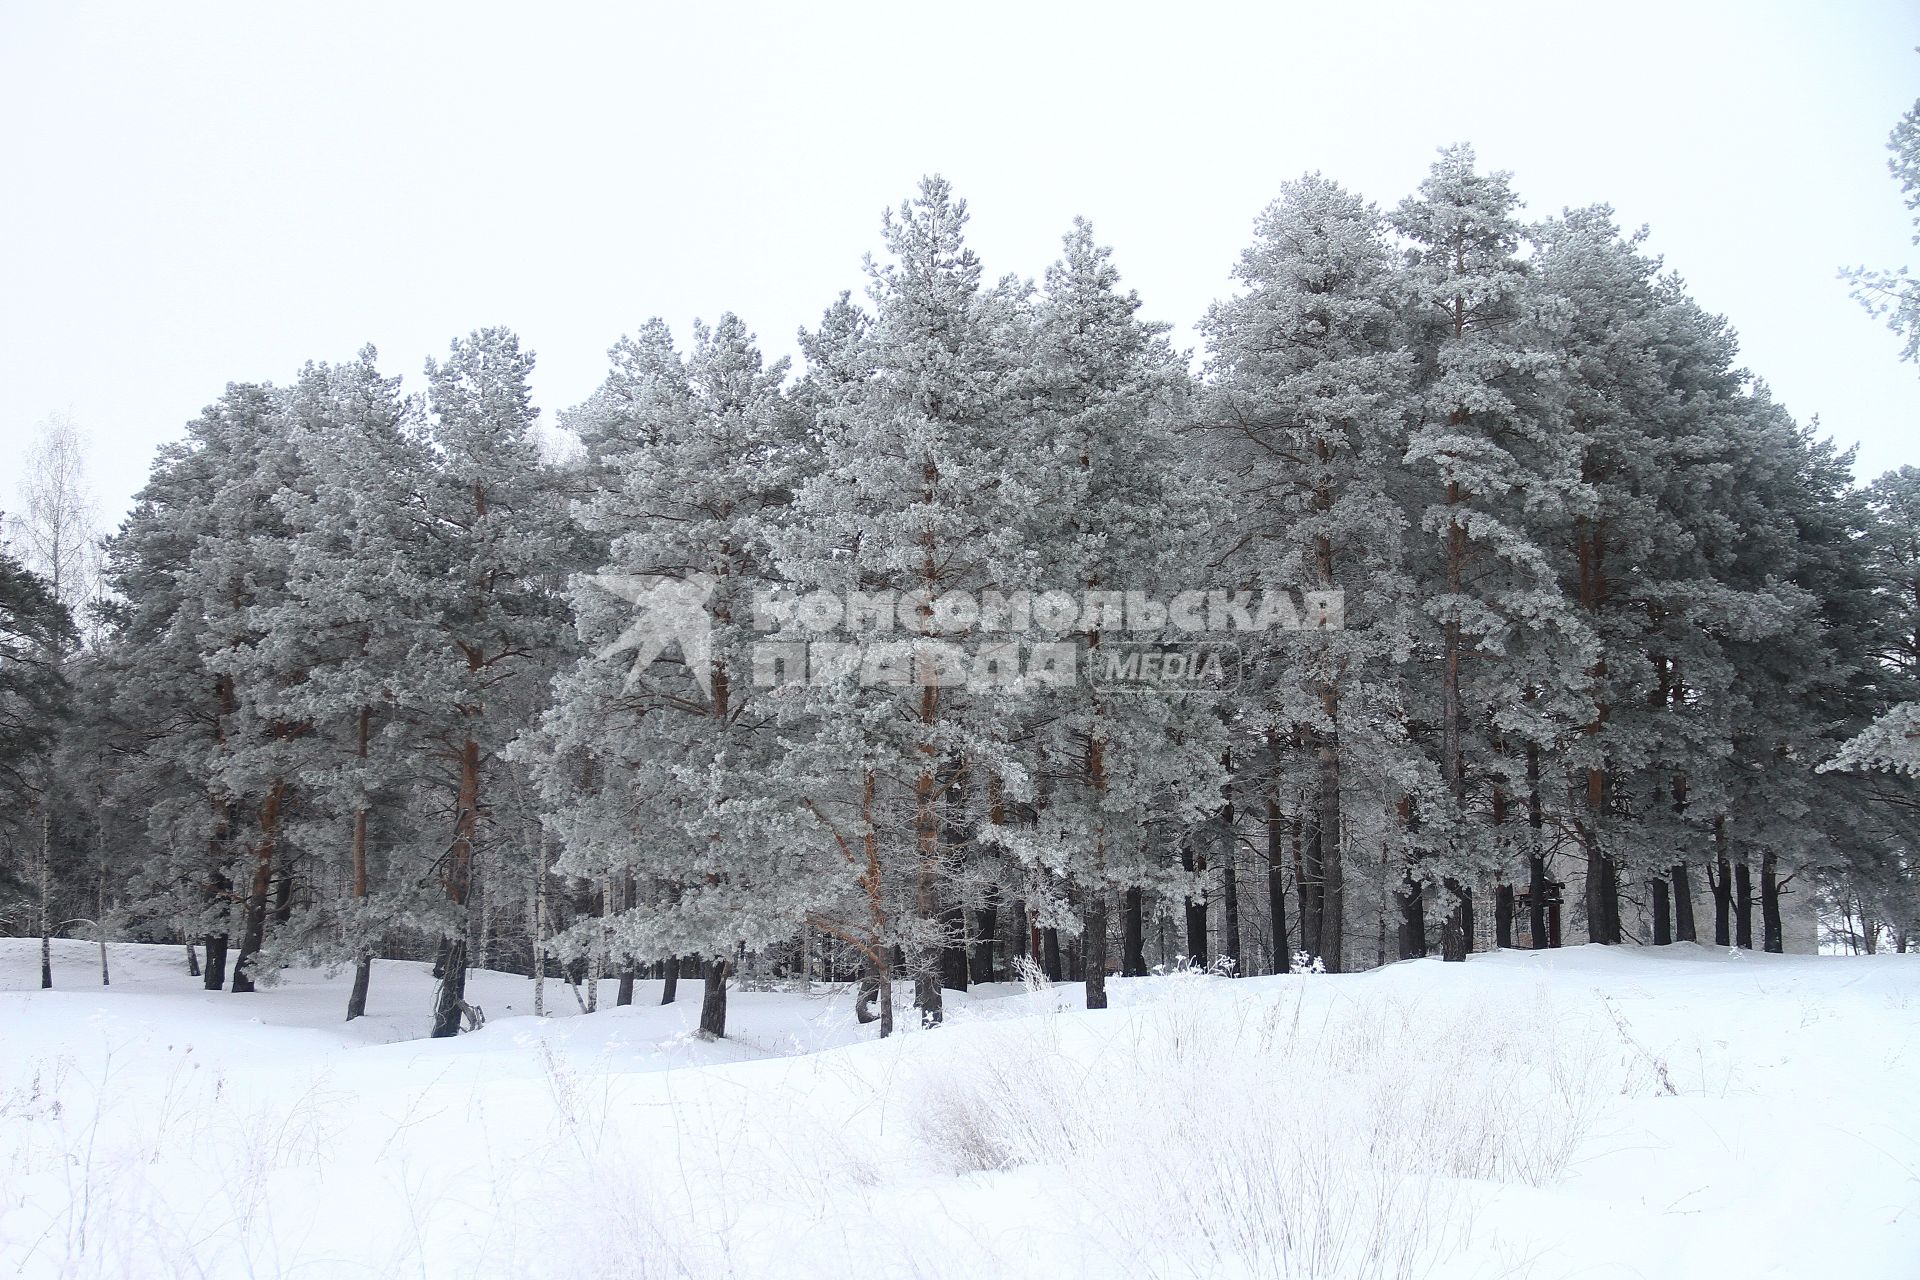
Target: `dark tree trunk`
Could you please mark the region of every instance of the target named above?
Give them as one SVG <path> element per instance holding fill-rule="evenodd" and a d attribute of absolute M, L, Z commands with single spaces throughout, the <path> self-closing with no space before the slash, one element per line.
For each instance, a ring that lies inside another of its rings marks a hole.
<path fill-rule="evenodd" d="M 1676 941 L 1690 943 L 1697 942 L 1696 922 L 1688 869 L 1684 864 L 1676 864 L 1671 870 L 1671 879 L 1674 909 Z"/>
<path fill-rule="evenodd" d="M 1550 945 L 1549 930 L 1547 920 L 1549 889 L 1543 857 L 1536 853 L 1529 856 L 1529 916 L 1530 946 L 1534 949 L 1545 949 Z"/>
<path fill-rule="evenodd" d="M 676 956 L 667 959 L 664 963 L 663 991 L 660 1003 L 664 1005 L 674 1003 L 677 996 L 677 988 L 681 967 L 681 959 Z"/>
<path fill-rule="evenodd" d="M 1233 806 L 1230 800 L 1223 806 L 1221 817 L 1221 846 L 1219 856 L 1221 868 L 1223 920 L 1223 955 L 1231 966 L 1231 975 L 1237 977 L 1244 973 L 1238 890 L 1235 863 Z"/>
<path fill-rule="evenodd" d="M 1344 951 L 1344 869 L 1342 859 L 1340 786 L 1337 730 L 1330 729 L 1312 734 L 1315 760 L 1315 813 L 1312 838 L 1317 846 L 1314 859 L 1319 874 L 1318 935 L 1311 947 L 1329 974 L 1342 972 Z M 1323 686 L 1320 692 L 1322 707 L 1330 725 L 1337 721 L 1337 705 L 1332 688 Z"/>
<path fill-rule="evenodd" d="M 356 902 L 364 902 L 369 892 L 368 859 L 368 810 L 363 804 L 355 807 L 349 856 L 351 893 Z M 348 1021 L 364 1015 L 370 981 L 371 955 L 364 945 L 357 945 L 354 982 L 350 991 L 346 1015 Z M 369 753 L 371 709 L 363 705 L 357 715 L 356 757 L 364 768 Z"/>
<path fill-rule="evenodd" d="M 1303 818 L 1295 818 L 1290 831 L 1297 877 L 1296 889 L 1299 905 L 1300 948 L 1310 959 L 1322 955 L 1323 915 L 1325 887 L 1320 857 L 1321 842 L 1318 834 L 1316 814 L 1310 813 Z"/>
<path fill-rule="evenodd" d="M 1529 827 L 1529 917 L 1530 943 L 1533 949 L 1543 949 L 1558 944 L 1557 936 L 1551 937 L 1547 918 L 1549 889 L 1544 856 L 1544 814 L 1540 791 L 1540 769 L 1538 744 L 1530 741 L 1526 745 L 1527 820 Z"/>
<path fill-rule="evenodd" d="M 705 964 L 704 985 L 699 1027 L 701 1034 L 715 1038 L 724 1038 L 726 1029 L 728 960 L 718 957 L 708 957 Z"/>
<path fill-rule="evenodd" d="M 616 999 L 616 1006 L 629 1006 L 633 1003 L 636 977 L 635 966 L 629 957 L 624 960 L 619 969 Z"/>
<path fill-rule="evenodd" d="M 449 903 L 454 907 L 461 922 L 457 934 L 449 934 L 444 952 L 444 967 L 436 992 L 431 1037 L 445 1038 L 459 1035 L 463 1010 L 467 962 L 466 933 L 464 919 L 471 882 L 473 851 L 478 828 L 478 808 L 480 800 L 480 750 L 478 742 L 470 739 L 463 743 L 453 842 L 449 850 L 443 886 Z"/>
<path fill-rule="evenodd" d="M 1451 876 L 1443 879 L 1443 889 L 1449 900 L 1449 909 L 1441 929 L 1441 959 L 1447 962 L 1464 962 L 1470 950 L 1470 933 L 1469 900 L 1463 887 Z"/>
<path fill-rule="evenodd" d="M 1512 927 L 1515 911 L 1515 896 L 1513 886 L 1503 883 L 1497 886 L 1495 892 L 1495 914 L 1496 948 L 1505 949 L 1512 947 Z"/>
<path fill-rule="evenodd" d="M 990 888 L 984 904 L 976 913 L 976 928 L 978 935 L 971 957 L 971 981 L 977 983 L 990 983 L 996 980 L 995 951 L 998 942 L 999 892 L 997 888 Z"/>
<path fill-rule="evenodd" d="M 1197 967 L 1207 967 L 1207 909 L 1204 898 L 1189 897 L 1185 898 L 1186 943 L 1189 962 Z M 1190 835 L 1182 838 L 1180 853 L 1184 869 L 1190 873 L 1196 873 L 1205 869 L 1204 859 L 1196 857 Z"/>
<path fill-rule="evenodd" d="M 1134 886 L 1126 889 L 1124 899 L 1121 970 L 1122 976 L 1133 977 L 1147 976 L 1147 967 L 1144 955 L 1144 895 L 1141 888 Z"/>
<path fill-rule="evenodd" d="M 260 812 L 260 837 L 256 846 L 254 876 L 247 902 L 241 948 L 234 967 L 231 991 L 238 993 L 253 992 L 255 987 L 250 965 L 263 944 L 277 843 L 278 818 L 284 787 L 276 782 L 270 788 Z"/>
<path fill-rule="evenodd" d="M 1715 864 L 1708 869 L 1709 885 L 1714 900 L 1715 918 L 1715 945 L 1723 947 L 1731 945 L 1730 920 L 1732 880 L 1724 815 L 1715 818 L 1714 833 L 1716 856 Z"/>
<path fill-rule="evenodd" d="M 225 984 L 227 967 L 228 937 L 225 933 L 207 934 L 202 942 L 206 952 L 206 959 L 202 971 L 204 990 L 219 991 Z"/>
<path fill-rule="evenodd" d="M 1400 920 L 1398 934 L 1398 951 L 1401 959 L 1424 958 L 1427 954 L 1426 928 L 1423 887 L 1410 877 L 1404 880 L 1398 895 L 1400 904 Z"/>
<path fill-rule="evenodd" d="M 1744 859 L 1734 865 L 1735 946 L 1749 951 L 1752 947 L 1752 898 L 1749 866 Z"/>
<path fill-rule="evenodd" d="M 1586 888 L 1585 895 L 1588 941 L 1605 944 L 1619 941 L 1610 905 L 1613 900 L 1614 870 L 1612 859 L 1603 853 L 1595 823 L 1595 815 L 1590 811 L 1580 827 L 1580 836 L 1586 863 Z"/>
<path fill-rule="evenodd" d="M 1609 942 L 1616 944 L 1623 942 L 1623 931 L 1619 905 L 1619 884 L 1618 867 L 1611 855 L 1603 855 L 1602 900 L 1606 915 L 1606 925 Z"/>
<path fill-rule="evenodd" d="M 356 958 L 353 983 L 350 992 L 347 1008 L 347 1020 L 365 1015 L 370 983 L 371 957 L 363 953 Z"/>
<path fill-rule="evenodd" d="M 1107 1007 L 1106 979 L 1107 959 L 1107 899 L 1105 891 L 1098 887 L 1090 887 L 1084 893 L 1083 918 L 1083 940 L 1085 997 L 1087 1009 L 1103 1009 Z"/>
<path fill-rule="evenodd" d="M 866 971 L 859 982 L 856 998 L 856 1020 L 863 1025 L 879 1020 L 879 1037 L 887 1039 L 893 1032 L 893 1004 L 890 966 L 884 958 L 869 957 Z"/>
<path fill-rule="evenodd" d="M 941 913 L 942 934 L 946 940 L 939 957 L 939 969 L 942 986 L 947 989 L 967 990 L 970 982 L 970 962 L 964 934 L 965 910 L 956 904 Z"/>
<path fill-rule="evenodd" d="M 1267 882 L 1270 912 L 1273 967 L 1276 973 L 1291 972 L 1291 951 L 1287 934 L 1285 893 L 1285 861 L 1284 822 L 1275 799 L 1270 795 L 1267 802 Z"/>
<path fill-rule="evenodd" d="M 1670 945 L 1672 940 L 1668 886 L 1664 878 L 1654 877 L 1649 882 L 1653 912 L 1653 945 L 1660 946 Z"/>
<path fill-rule="evenodd" d="M 1057 928 L 1048 927 L 1041 930 L 1044 973 L 1050 982 L 1059 982 L 1064 980 L 1065 975 Z"/>
<path fill-rule="evenodd" d="M 1780 906 L 1779 884 L 1775 854 L 1770 850 L 1763 854 L 1761 868 L 1761 896 L 1763 948 L 1766 953 L 1783 954 L 1783 936 Z"/>

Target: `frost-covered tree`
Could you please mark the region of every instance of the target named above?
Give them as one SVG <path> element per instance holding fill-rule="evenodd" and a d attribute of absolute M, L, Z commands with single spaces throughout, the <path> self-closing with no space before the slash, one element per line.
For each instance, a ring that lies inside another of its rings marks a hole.
<path fill-rule="evenodd" d="M 1592 666 L 1536 530 L 1580 498 L 1579 442 L 1553 392 L 1551 359 L 1532 342 L 1525 268 L 1518 255 L 1522 235 L 1508 174 L 1479 172 L 1471 147 L 1444 149 L 1415 196 L 1401 204 L 1392 222 L 1411 245 L 1402 277 L 1407 339 L 1418 360 L 1414 420 L 1404 461 L 1418 489 L 1415 568 L 1434 635 L 1421 649 L 1432 674 L 1415 717 L 1429 722 L 1443 801 L 1426 823 L 1438 855 L 1423 875 L 1439 877 L 1448 898 L 1440 937 L 1445 958 L 1463 959 L 1472 940 L 1471 887 L 1498 862 L 1489 797 L 1480 785 L 1492 755 L 1490 709 L 1520 699 L 1524 680 L 1502 660 L 1516 644 L 1560 631 L 1568 635 L 1568 658 L 1554 668 L 1577 677 Z"/>
<path fill-rule="evenodd" d="M 421 611 L 431 517 L 427 505 L 435 470 L 417 402 L 402 395 L 398 379 L 381 375 L 371 346 L 348 364 L 308 366 L 288 391 L 285 409 L 306 482 L 282 497 L 289 538 L 286 597 L 263 626 L 299 644 L 300 661 L 281 697 L 287 718 L 308 726 L 300 777 L 311 802 L 304 834 L 335 874 L 314 879 L 344 882 L 345 896 L 316 891 L 304 910 L 289 921 L 275 954 L 284 960 L 351 962 L 355 973 L 347 1002 L 347 1019 L 364 1015 L 374 950 L 386 929 L 416 919 L 420 859 L 430 861 L 437 836 L 407 819 L 419 798 L 412 782 L 412 733 L 438 641 L 428 633 L 435 620 Z"/>
<path fill-rule="evenodd" d="M 561 590 L 565 574 L 579 565 L 579 546 L 557 473 L 543 464 L 528 380 L 534 360 L 507 328 L 488 328 L 454 341 L 445 360 L 427 362 L 429 433 L 437 460 L 425 498 L 424 553 L 418 605 L 431 620 L 417 697 L 421 710 L 420 732 L 449 809 L 448 841 L 434 866 L 449 909 L 439 961 L 433 1035 L 457 1035 L 463 1017 L 465 972 L 469 962 L 467 907 L 473 888 L 475 854 L 484 838 L 491 802 L 490 783 L 500 782 L 504 749 L 545 704 L 547 684 L 568 644 L 568 611 Z"/>
<path fill-rule="evenodd" d="M 921 1017 L 938 1022 L 942 1011 L 938 961 L 949 944 L 954 785 L 962 777 L 976 806 L 1027 800 L 1031 780 L 1009 743 L 1020 693 L 1003 684 L 972 688 L 951 663 L 962 624 L 935 610 L 943 595 L 1011 589 L 1041 573 L 1044 551 L 1021 538 L 1042 460 L 1028 446 L 1015 393 L 1024 359 L 1026 289 L 1014 281 L 983 287 L 979 262 L 964 240 L 967 208 L 943 179 L 932 177 L 882 225 L 888 257 L 869 264 L 870 324 L 828 316 L 843 346 L 816 385 L 821 466 L 795 493 L 793 520 L 781 539 L 779 566 L 799 593 L 826 592 L 845 602 L 854 591 L 877 603 L 864 635 L 829 637 L 867 641 L 867 668 L 809 688 L 810 746 L 792 757 L 793 768 L 813 774 L 801 787 L 838 847 L 850 850 L 871 909 L 861 944 L 875 957 L 897 941 L 909 955 Z"/>
<path fill-rule="evenodd" d="M 1250 703 L 1241 724 L 1242 784 L 1263 811 L 1276 966 L 1286 968 L 1285 849 L 1298 844 L 1299 947 L 1337 973 L 1344 961 L 1345 851 L 1357 831 L 1376 822 L 1386 797 L 1414 786 L 1417 767 L 1406 748 L 1401 670 L 1413 643 L 1411 587 L 1405 567 L 1407 523 L 1390 482 L 1406 446 L 1413 363 L 1396 330 L 1397 275 L 1380 217 L 1367 202 L 1317 173 L 1288 184 L 1256 223 L 1256 238 L 1235 271 L 1244 292 L 1213 307 L 1204 326 L 1211 350 L 1209 424 L 1218 438 L 1237 499 L 1231 565 L 1248 586 L 1295 592 L 1344 592 L 1342 630 L 1271 633 L 1256 637 L 1240 692 Z"/>
<path fill-rule="evenodd" d="M 656 320 L 612 349 L 613 369 L 594 400 L 573 418 L 588 447 L 587 470 L 602 486 L 579 506 L 581 523 L 607 548 L 597 574 L 575 578 L 570 595 L 584 652 L 555 685 L 555 705 L 525 750 L 553 807 L 549 820 L 566 850 L 559 870 L 622 886 L 620 911 L 576 931 L 573 946 L 647 961 L 704 955 L 703 1031 L 724 1035 L 727 979 L 737 950 L 782 942 L 800 930 L 813 904 L 807 842 L 791 835 L 801 816 L 795 798 L 775 785 L 784 751 L 765 687 L 755 681 L 756 598 L 775 589 L 768 544 L 810 463 L 808 426 L 784 392 L 785 361 L 765 362 L 742 321 L 729 313 L 711 328 L 697 324 L 691 354 L 680 356 L 665 325 Z"/>
<path fill-rule="evenodd" d="M 1159 326 L 1138 319 L 1138 296 L 1121 288 L 1119 274 L 1083 219 L 1064 237 L 1065 255 L 1047 271 L 1044 293 L 1034 308 L 1026 436 L 1035 497 L 1020 533 L 1043 562 L 1031 588 L 1072 591 L 1083 604 L 1076 640 L 1096 662 L 1102 649 L 1154 639 L 1127 627 L 1126 595 L 1160 599 L 1195 582 L 1206 570 L 1198 547 L 1221 504 L 1212 484 L 1198 474 L 1176 430 L 1190 398 L 1187 372 Z M 1043 858 L 1044 881 L 1071 885 L 1079 908 L 1087 1008 L 1105 1008 L 1110 900 L 1115 892 L 1137 892 L 1164 876 L 1148 832 L 1150 819 L 1185 825 L 1218 802 L 1221 737 L 1211 699 L 1107 691 L 1091 676 L 1038 691 L 1025 741 L 1045 793 L 1029 838 L 1010 844 L 1015 853 Z"/>
<path fill-rule="evenodd" d="M 237 933 L 242 948 L 232 971 L 237 990 L 251 989 L 247 962 L 262 942 L 283 807 L 288 797 L 292 726 L 276 720 L 266 666 L 247 666 L 244 655 L 264 637 L 254 610 L 279 604 L 285 583 L 284 522 L 273 498 L 295 481 L 300 471 L 272 387 L 236 383 L 189 425 L 186 440 L 164 447 L 130 517 L 109 546 L 114 640 L 131 678 L 116 690 L 114 714 L 139 735 L 135 755 L 147 776 L 150 839 L 167 853 L 147 874 L 144 910 L 205 940 L 205 984 L 216 990 L 226 977 L 228 946 Z"/>
<path fill-rule="evenodd" d="M 50 762 L 65 704 L 66 681 L 62 673 L 63 660 L 76 637 L 71 617 L 51 584 L 0 549 L 0 797 L 0 818 L 11 841 L 24 841 L 37 852 L 32 870 L 17 887 L 34 903 L 33 919 L 41 939 L 41 987 L 52 987 L 50 903 L 52 899 Z M 34 815 L 30 837 L 23 818 Z"/>

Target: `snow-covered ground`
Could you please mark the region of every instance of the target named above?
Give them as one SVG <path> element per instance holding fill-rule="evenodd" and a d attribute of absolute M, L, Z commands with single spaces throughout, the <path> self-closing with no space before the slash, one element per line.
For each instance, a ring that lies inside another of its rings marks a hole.
<path fill-rule="evenodd" d="M 348 975 L 298 974 L 251 996 L 201 992 L 177 947 L 114 946 L 114 986 L 101 990 L 92 947 L 59 943 L 56 991 L 37 991 L 36 942 L 0 938 L 0 1271 L 31 1276 L 903 1276 L 1692 1277 L 1920 1277 L 1920 957 L 1776 957 L 1692 947 L 1505 953 L 1454 967 L 1418 961 L 1363 975 L 1237 980 L 1181 975 L 1114 983 L 1115 1009 L 1088 1015 L 1074 987 L 953 992 L 948 1026 L 876 1043 L 853 1022 L 847 993 L 732 993 L 728 1041 L 696 1039 L 697 984 L 664 1009 L 647 983 L 634 1006 L 581 1017 L 564 985 L 549 987 L 550 1019 L 532 1019 L 530 981 L 483 972 L 469 986 L 490 1024 L 451 1043 L 420 1040 L 432 981 L 418 964 L 379 963 L 367 1020 L 341 1023 Z"/>

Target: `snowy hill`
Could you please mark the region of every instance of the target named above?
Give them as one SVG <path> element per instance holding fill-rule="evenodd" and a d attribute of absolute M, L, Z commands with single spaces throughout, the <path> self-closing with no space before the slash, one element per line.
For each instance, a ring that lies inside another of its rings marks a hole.
<path fill-rule="evenodd" d="M 491 1021 L 455 1042 L 419 1040 L 432 981 L 418 964 L 380 963 L 368 1019 L 342 1024 L 346 978 L 301 971 L 251 996 L 201 992 L 176 947 L 114 946 L 114 986 L 102 991 L 90 946 L 60 943 L 56 991 L 34 991 L 36 942 L 0 939 L 0 1267 L 23 1276 L 1143 1276 L 1912 1277 L 1920 1272 L 1920 969 L 1914 957 L 1821 958 L 1591 947 L 1476 957 L 1463 968 L 1416 961 L 1361 975 L 1224 980 L 1185 975 L 1115 982 L 1113 1010 L 1078 1012 L 1078 988 L 950 993 L 948 1027 L 872 1043 L 843 992 L 733 994 L 727 1042 L 696 1039 L 697 999 L 659 1008 L 657 985 L 642 984 L 638 1005 L 582 1017 L 559 983 L 536 1021 L 527 979 L 479 972 L 467 987 Z"/>

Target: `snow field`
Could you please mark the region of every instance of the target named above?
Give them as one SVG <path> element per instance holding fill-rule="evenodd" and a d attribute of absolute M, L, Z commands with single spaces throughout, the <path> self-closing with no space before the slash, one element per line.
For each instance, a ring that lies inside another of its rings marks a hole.
<path fill-rule="evenodd" d="M 0 1267 L 19 1276 L 885 1276 L 1402 1277 L 1915 1276 L 1920 1268 L 1920 964 L 1909 957 L 1813 958 L 1591 947 L 1396 965 L 1370 974 L 1234 980 L 1183 974 L 1113 983 L 1115 1009 L 1084 1013 L 1078 988 L 994 986 L 951 995 L 948 1026 L 873 1043 L 842 990 L 732 993 L 728 1041 L 696 1038 L 697 999 L 657 1007 L 658 984 L 642 984 L 637 1005 L 581 1017 L 564 985 L 550 984 L 547 1020 L 529 1018 L 531 983 L 508 974 L 474 975 L 490 1025 L 453 1043 L 398 1039 L 423 1029 L 431 980 L 417 964 L 379 963 L 369 1019 L 340 1024 L 348 977 L 301 971 L 252 996 L 200 992 L 178 948 L 115 946 L 115 986 L 100 990 L 83 943 L 62 948 L 53 993 L 36 992 L 33 941 L 0 939 Z"/>

